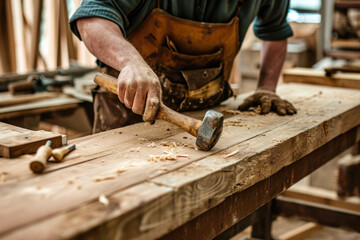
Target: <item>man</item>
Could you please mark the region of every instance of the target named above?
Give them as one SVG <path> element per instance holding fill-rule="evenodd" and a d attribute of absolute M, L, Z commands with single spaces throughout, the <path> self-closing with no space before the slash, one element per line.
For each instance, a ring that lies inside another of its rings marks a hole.
<path fill-rule="evenodd" d="M 275 93 L 277 83 L 286 55 L 287 39 L 293 33 L 286 19 L 289 4 L 289 0 L 189 0 L 185 1 L 167 0 L 84 0 L 70 20 L 71 29 L 85 44 L 91 53 L 97 57 L 100 66 L 105 67 L 103 71 L 117 77 L 118 81 L 118 99 L 135 114 L 143 115 L 143 121 L 154 121 L 161 100 L 167 105 L 178 111 L 192 110 L 211 107 L 232 96 L 232 91 L 227 82 L 233 61 L 248 28 L 251 22 L 255 19 L 254 30 L 256 36 L 263 40 L 259 81 L 256 92 L 239 106 L 240 111 L 260 105 L 262 114 L 268 113 L 273 109 L 280 115 L 296 113 L 296 109 L 288 102 L 278 97 Z M 132 119 L 139 120 L 115 99 L 110 101 L 111 95 L 104 93 L 100 90 L 94 100 L 95 110 L 99 116 L 95 121 L 95 131 L 101 131 L 131 123 Z"/>

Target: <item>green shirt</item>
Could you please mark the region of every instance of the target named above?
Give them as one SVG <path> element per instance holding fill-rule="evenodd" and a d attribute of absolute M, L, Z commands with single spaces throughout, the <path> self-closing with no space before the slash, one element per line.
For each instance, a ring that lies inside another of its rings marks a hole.
<path fill-rule="evenodd" d="M 288 38 L 293 34 L 291 28 L 286 20 L 289 4 L 289 0 L 245 0 L 241 1 L 235 0 L 159 0 L 160 8 L 172 15 L 180 18 L 203 22 L 218 23 L 224 23 L 228 22 L 234 17 L 237 12 L 239 2 L 241 2 L 242 7 L 239 13 L 239 38 L 241 44 L 248 28 L 251 22 L 255 19 L 254 26 L 254 32 L 257 37 L 263 40 L 280 40 Z M 121 30 L 125 37 L 136 30 L 153 9 L 157 7 L 157 0 L 83 0 L 80 6 L 73 15 L 70 20 L 70 27 L 74 34 L 81 39 L 76 24 L 77 19 L 89 17 L 99 17 L 107 19 L 117 24 Z"/>

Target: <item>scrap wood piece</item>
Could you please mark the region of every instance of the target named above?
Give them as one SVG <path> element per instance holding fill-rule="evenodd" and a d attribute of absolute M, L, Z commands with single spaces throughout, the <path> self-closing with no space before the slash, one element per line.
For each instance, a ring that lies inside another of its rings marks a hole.
<path fill-rule="evenodd" d="M 14 126 L 4 123 L 0 122 L 0 156 L 8 158 L 13 158 L 19 156 L 23 154 L 28 154 L 35 153 L 38 148 L 43 145 L 49 140 L 51 140 L 53 148 L 62 146 L 65 141 L 65 139 L 63 143 L 63 136 L 59 134 L 55 134 L 50 132 L 44 131 L 33 131 Z"/>

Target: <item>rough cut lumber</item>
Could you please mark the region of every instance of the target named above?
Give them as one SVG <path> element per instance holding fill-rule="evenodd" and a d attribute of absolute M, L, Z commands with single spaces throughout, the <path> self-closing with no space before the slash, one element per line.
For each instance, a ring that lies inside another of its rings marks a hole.
<path fill-rule="evenodd" d="M 196 151 L 193 146 L 194 138 L 163 121 L 158 121 L 152 126 L 142 123 L 74 140 L 78 149 L 70 153 L 63 163 L 50 164 L 43 175 L 34 177 L 24 165 L 29 158 L 25 156 L 14 161 L 0 159 L 0 168 L 8 173 L 6 183 L 0 186 L 0 219 L 6 219 L 0 226 L 0 239 L 20 239 L 26 236 L 33 236 L 38 239 L 82 238 L 95 239 L 101 237 L 123 239 L 156 239 L 216 207 L 228 202 L 236 194 L 244 194 L 242 198 L 233 198 L 243 212 L 231 220 L 233 225 L 246 215 L 245 211 L 253 211 L 324 163 L 320 156 L 327 154 L 336 154 L 359 141 L 360 109 L 360 91 L 355 90 L 293 84 L 279 86 L 279 94 L 293 103 L 298 110 L 298 115 L 281 117 L 274 114 L 261 116 L 251 112 L 243 112 L 225 119 L 223 135 L 218 144 L 209 152 Z M 176 143 L 175 152 L 189 157 L 174 161 L 148 162 L 149 155 L 161 154 L 169 148 L 160 142 Z M 230 100 L 217 110 L 234 109 L 249 94 L 245 94 L 235 100 Z M 110 201 L 107 207 L 97 201 L 102 194 Z M 301 160 L 318 149 L 316 157 L 306 160 L 306 167 Z M 205 112 L 193 112 L 193 116 L 201 119 Z M 140 147 L 139 152 L 128 152 L 133 147 Z M 92 181 L 94 178 L 109 179 L 99 182 Z M 154 141 L 155 148 L 146 147 Z M 117 169 L 127 169 L 121 173 L 116 173 Z M 332 148 L 326 149 L 320 149 L 327 144 Z M 225 157 L 238 150 L 236 154 Z M 339 141 L 331 142 L 340 137 Z"/>
<path fill-rule="evenodd" d="M 330 77 L 325 77 L 325 71 L 321 70 L 316 70 L 308 68 L 294 68 L 288 69 L 283 71 L 283 78 L 284 82 L 290 82 L 305 83 L 322 85 L 326 85 L 330 86 L 339 87 L 351 88 L 360 89 L 360 74 L 352 73 L 338 73 L 334 74 Z"/>
<path fill-rule="evenodd" d="M 57 147 L 62 146 L 62 135 L 54 134 L 50 132 L 42 131 L 33 131 L 13 126 L 12 125 L 0 122 L 0 156 L 8 158 L 13 158 L 24 154 L 28 154 L 33 153 L 41 146 L 45 144 L 47 140 L 52 140 L 52 147 Z"/>

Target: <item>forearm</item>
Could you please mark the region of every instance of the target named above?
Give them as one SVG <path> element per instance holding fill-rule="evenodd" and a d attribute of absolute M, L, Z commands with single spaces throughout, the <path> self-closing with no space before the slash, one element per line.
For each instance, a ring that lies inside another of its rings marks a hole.
<path fill-rule="evenodd" d="M 263 46 L 261 51 L 260 68 L 260 73 L 258 85 L 258 90 L 266 90 L 275 92 L 278 80 L 286 57 L 287 49 L 287 39 L 283 40 L 277 41 L 264 41 Z"/>
<path fill-rule="evenodd" d="M 85 18 L 77 20 L 77 26 L 83 41 L 88 49 L 94 56 L 107 65 L 119 71 L 120 71 L 126 66 L 130 64 L 138 64 L 140 63 L 145 64 L 145 62 L 137 50 L 123 37 L 122 33 L 119 28 L 116 24 L 108 20 L 100 18 Z"/>

